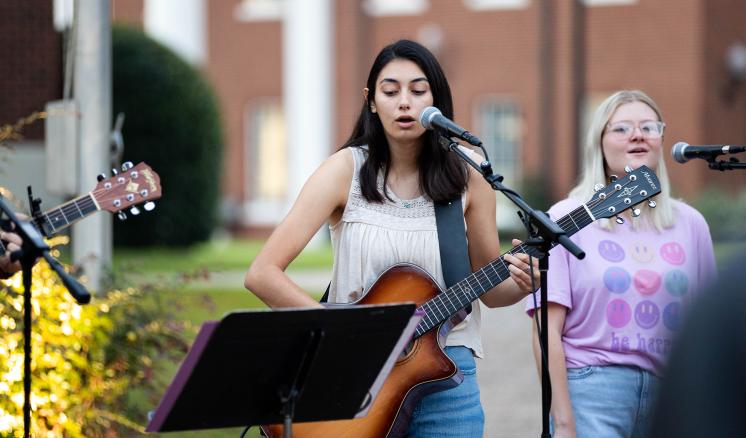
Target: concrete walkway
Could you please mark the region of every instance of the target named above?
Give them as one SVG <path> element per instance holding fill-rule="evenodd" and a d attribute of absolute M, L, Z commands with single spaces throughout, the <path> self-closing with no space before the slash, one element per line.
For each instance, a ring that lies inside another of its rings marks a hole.
<path fill-rule="evenodd" d="M 486 359 L 477 360 L 479 382 L 486 421 L 485 437 L 539 437 L 541 430 L 541 391 L 531 348 L 530 337 L 532 320 L 525 316 L 522 303 L 507 308 L 489 309 L 482 307 L 482 334 Z M 325 291 L 331 272 L 322 270 L 296 270 L 288 272 L 289 276 L 307 291 Z M 212 273 L 204 282 L 209 282 L 212 287 L 222 287 L 234 289 L 243 285 L 243 270 Z M 201 282 L 193 282 L 192 286 L 199 287 Z"/>
<path fill-rule="evenodd" d="M 522 302 L 511 307 L 492 309 L 482 308 L 482 335 L 485 351 L 485 359 L 477 361 L 479 382 L 486 421 L 485 437 L 539 437 L 541 432 L 541 389 L 531 347 L 531 319 L 524 314 Z"/>

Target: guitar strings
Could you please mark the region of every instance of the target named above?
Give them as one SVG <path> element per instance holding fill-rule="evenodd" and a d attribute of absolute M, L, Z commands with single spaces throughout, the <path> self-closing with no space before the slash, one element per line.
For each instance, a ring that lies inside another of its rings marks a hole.
<path fill-rule="evenodd" d="M 69 225 L 75 221 L 85 216 L 87 212 L 98 210 L 94 199 L 118 186 L 124 185 L 126 183 L 117 183 L 110 189 L 101 188 L 92 190 L 89 194 L 68 201 L 46 212 L 41 212 L 39 217 L 55 231 L 60 228 L 58 220 L 61 217 L 65 222 L 62 227 Z M 0 240 L 0 256 L 6 253 L 7 247 L 4 241 Z M 73 216 L 77 216 L 71 222 L 70 218 Z M 129 178 L 126 182 L 131 181 Z"/>
<path fill-rule="evenodd" d="M 504 254 L 476 271 L 432 299 L 420 306 L 421 311 L 433 307 L 440 313 L 440 317 L 431 317 L 432 312 L 426 311 L 426 315 L 418 327 L 417 334 L 419 336 L 473 301 L 487 290 L 481 285 L 485 282 L 479 279 L 480 275 L 488 281 L 487 285 L 493 287 L 509 277 L 509 270 L 503 258 Z M 586 217 L 590 218 L 582 205 L 560 219 L 557 223 L 564 229 L 574 224 L 578 231 L 593 221 L 592 219 L 581 226 L 577 225 L 581 218 Z M 632 182 L 629 178 L 619 189 L 615 188 L 605 199 L 597 198 L 591 200 L 585 206 L 592 210 L 602 203 L 608 202 L 609 195 L 616 193 Z M 505 253 L 514 254 L 518 252 L 523 252 L 535 255 L 536 250 L 532 247 L 528 247 L 523 243 L 511 249 Z M 614 203 L 610 207 L 617 207 L 625 203 L 623 198 Z M 476 292 L 475 285 L 479 287 L 482 292 Z M 495 268 L 499 261 L 502 266 Z M 488 272 L 488 268 L 492 270 L 494 274 Z M 461 302 L 463 296 L 467 301 Z M 443 308 L 448 311 L 443 313 Z"/>

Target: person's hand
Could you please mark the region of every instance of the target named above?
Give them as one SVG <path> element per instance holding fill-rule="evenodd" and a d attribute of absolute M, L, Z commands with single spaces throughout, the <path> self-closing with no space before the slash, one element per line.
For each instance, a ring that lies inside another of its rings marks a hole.
<path fill-rule="evenodd" d="M 558 428 L 554 430 L 554 432 L 552 436 L 554 438 L 576 438 L 576 434 L 574 430 L 570 430 Z"/>
<path fill-rule="evenodd" d="M 520 289 L 527 294 L 533 293 L 540 284 L 540 272 L 538 266 L 538 258 L 532 258 L 534 284 L 532 284 L 531 269 L 529 262 L 529 255 L 525 253 L 517 253 L 513 255 L 506 253 L 503 259 L 509 264 L 508 267 L 511 276 Z M 521 245 L 522 241 L 514 238 L 512 241 L 513 246 Z"/>
<path fill-rule="evenodd" d="M 10 258 L 11 253 L 20 249 L 23 242 L 20 236 L 14 232 L 0 231 L 0 239 L 5 247 L 5 253 L 0 258 L 0 278 L 7 278 L 22 268 L 19 261 L 12 262 Z"/>

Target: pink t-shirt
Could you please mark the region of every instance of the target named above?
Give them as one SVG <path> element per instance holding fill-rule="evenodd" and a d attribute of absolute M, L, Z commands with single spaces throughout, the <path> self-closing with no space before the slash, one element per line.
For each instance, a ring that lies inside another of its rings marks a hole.
<path fill-rule="evenodd" d="M 563 334 L 563 343 L 568 369 L 592 365 L 632 365 L 661 375 L 675 335 L 680 326 L 684 309 L 694 296 L 715 278 L 716 272 L 712 241 L 707 224 L 701 214 L 686 204 L 674 200 L 674 207 L 677 219 L 674 227 L 659 233 L 653 229 L 633 230 L 628 222 L 609 231 L 594 223 L 581 230 L 570 238 L 586 252 L 586 259 L 578 260 L 560 246 L 550 251 L 548 280 L 548 300 L 568 307 Z M 577 200 L 567 199 L 554 205 L 549 212 L 551 219 L 556 220 L 581 205 Z M 533 316 L 533 298 L 529 296 L 526 303 L 527 312 Z M 535 301 L 540 305 L 538 292 Z"/>

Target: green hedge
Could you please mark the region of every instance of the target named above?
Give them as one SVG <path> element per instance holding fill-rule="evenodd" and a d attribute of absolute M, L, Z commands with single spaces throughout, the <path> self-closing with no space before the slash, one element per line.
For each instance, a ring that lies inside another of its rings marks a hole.
<path fill-rule="evenodd" d="M 705 218 L 710 228 L 710 232 L 713 240 L 720 242 L 746 241 L 746 227 L 744 227 L 744 218 L 746 218 L 746 192 L 740 192 L 730 193 L 724 188 L 710 187 L 702 193 L 693 205 Z"/>
<path fill-rule="evenodd" d="M 152 212 L 133 217 L 115 225 L 115 245 L 138 246 L 155 244 L 184 245 L 207 240 L 218 220 L 223 139 L 217 100 L 210 86 L 200 73 L 167 48 L 148 37 L 139 29 L 117 25 L 112 28 L 113 58 L 113 113 L 125 112 L 126 118 L 123 131 L 125 142 L 124 160 L 135 162 L 146 161 L 160 176 L 164 195 L 156 204 L 156 209 Z"/>
<path fill-rule="evenodd" d="M 724 187 L 717 188 L 711 187 L 698 197 L 694 205 L 702 214 L 708 223 L 713 240 L 723 242 L 746 241 L 746 227 L 744 227 L 744 218 L 746 218 L 746 192 L 742 192 L 727 193 Z"/>
<path fill-rule="evenodd" d="M 31 436 L 80 438 L 87 437 L 143 436 L 148 413 L 157 406 L 177 365 L 184 357 L 195 331 L 191 324 L 179 321 L 175 316 L 176 306 L 160 301 L 159 294 L 145 293 L 132 288 L 115 289 L 94 298 L 93 302 L 85 306 L 78 306 L 47 263 L 42 261 L 33 268 L 33 287 L 32 386 L 35 408 L 32 412 Z M 23 303 L 21 277 L 19 273 L 9 279 L 0 281 L 0 376 L 0 437 L 20 437 L 23 429 L 22 405 L 18 402 L 23 400 Z"/>

